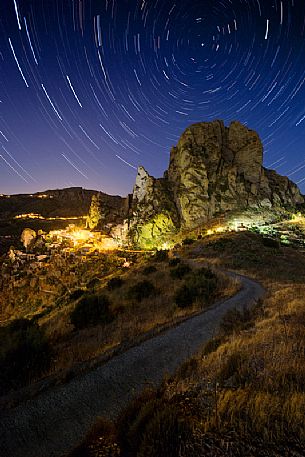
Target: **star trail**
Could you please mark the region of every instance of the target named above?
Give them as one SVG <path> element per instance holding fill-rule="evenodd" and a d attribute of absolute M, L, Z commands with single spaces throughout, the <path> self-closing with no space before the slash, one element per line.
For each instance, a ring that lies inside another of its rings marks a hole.
<path fill-rule="evenodd" d="M 170 149 L 189 124 L 222 118 L 226 123 L 237 119 L 260 133 L 265 149 L 265 165 L 291 177 L 305 191 L 305 3 L 301 0 L 194 0 L 190 1 L 142 0 L 1 0 L 0 21 L 0 193 L 29 193 L 48 189 L 75 186 L 102 190 L 108 193 L 125 195 L 132 190 L 137 166 L 142 165 L 153 175 L 160 176 L 167 167 Z"/>

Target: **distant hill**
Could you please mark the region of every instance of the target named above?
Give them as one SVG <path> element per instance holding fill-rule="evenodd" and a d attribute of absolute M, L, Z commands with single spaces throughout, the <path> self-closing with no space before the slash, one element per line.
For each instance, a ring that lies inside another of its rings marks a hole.
<path fill-rule="evenodd" d="M 4 254 L 11 245 L 18 246 L 22 230 L 27 227 L 31 228 L 36 231 L 41 230 L 47 231 L 65 228 L 68 224 L 73 223 L 78 226 L 85 226 L 84 216 L 87 216 L 93 195 L 99 192 L 95 190 L 87 190 L 80 187 L 74 187 L 62 189 L 50 190 L 33 194 L 0 195 L 0 254 Z M 128 210 L 126 206 L 128 199 L 117 196 L 111 196 L 104 193 L 100 192 L 100 197 L 103 208 L 107 215 L 107 222 L 114 224 L 118 224 L 122 222 Z M 41 216 L 41 218 L 26 218 L 28 214 Z"/>
<path fill-rule="evenodd" d="M 33 194 L 22 194 L 7 196 L 0 196 L 0 219 L 11 219 L 18 215 L 33 213 L 42 215 L 44 217 L 70 217 L 83 216 L 88 214 L 92 196 L 99 192 L 95 190 L 87 190 L 80 187 L 74 187 L 62 189 L 50 190 Z M 121 210 L 124 206 L 125 199 L 119 196 L 111 196 L 101 192 L 101 199 L 104 204 L 112 208 L 117 212 Z"/>

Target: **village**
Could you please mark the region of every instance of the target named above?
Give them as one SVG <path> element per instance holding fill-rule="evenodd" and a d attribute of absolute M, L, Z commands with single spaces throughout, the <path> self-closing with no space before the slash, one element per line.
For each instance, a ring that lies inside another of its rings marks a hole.
<path fill-rule="evenodd" d="M 119 250 L 119 242 L 112 238 L 99 232 L 95 232 L 70 224 L 65 230 L 56 230 L 46 233 L 41 231 L 37 233 L 31 229 L 24 229 L 21 236 L 23 249 L 16 249 L 12 246 L 6 255 L 2 256 L 0 263 L 0 280 L 1 302 L 5 304 L 5 308 L 14 316 L 22 315 L 24 309 L 30 309 L 31 315 L 36 314 L 53 305 L 64 297 L 68 297 L 76 290 L 90 288 L 94 288 L 94 283 L 98 283 L 102 278 L 121 268 L 125 269 L 129 267 L 135 254 Z M 2 312 L 3 320 L 8 318 Z"/>

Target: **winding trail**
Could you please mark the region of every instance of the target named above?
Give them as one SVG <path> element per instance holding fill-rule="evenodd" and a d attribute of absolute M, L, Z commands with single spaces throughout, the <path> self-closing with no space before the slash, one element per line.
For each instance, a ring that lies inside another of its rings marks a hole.
<path fill-rule="evenodd" d="M 96 416 L 105 416 L 114 418 L 134 395 L 142 390 L 147 384 L 158 386 L 166 373 L 173 374 L 182 363 L 199 350 L 201 346 L 215 334 L 224 315 L 229 309 L 249 307 L 265 295 L 265 291 L 261 285 L 249 278 L 231 273 L 227 274 L 241 281 L 242 288 L 235 296 L 214 306 L 201 314 L 187 320 L 175 327 L 117 356 L 98 368 L 74 379 L 67 384 L 53 388 L 11 410 L 0 413 L 0 457 L 60 457 L 80 442 L 95 420 Z"/>

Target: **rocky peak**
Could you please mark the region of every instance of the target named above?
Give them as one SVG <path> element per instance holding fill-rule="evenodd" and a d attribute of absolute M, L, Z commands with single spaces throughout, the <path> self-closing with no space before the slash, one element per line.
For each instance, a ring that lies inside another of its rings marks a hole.
<path fill-rule="evenodd" d="M 220 214 L 224 214 L 232 211 L 253 208 L 279 208 L 292 207 L 304 201 L 297 186 L 287 178 L 279 175 L 274 171 L 266 170 L 263 166 L 263 146 L 258 134 L 244 125 L 237 121 L 232 122 L 227 128 L 221 120 L 194 124 L 187 128 L 179 139 L 177 146 L 172 148 L 169 167 L 162 179 L 156 179 L 150 176 L 143 167 L 139 168 L 133 195 L 134 226 L 144 224 L 161 213 L 171 219 L 176 227 L 192 228 Z"/>
<path fill-rule="evenodd" d="M 138 171 L 133 191 L 133 199 L 137 200 L 137 202 L 142 202 L 145 198 L 148 192 L 152 189 L 155 179 L 148 174 L 144 167 L 140 166 L 139 168 L 138 166 Z"/>

